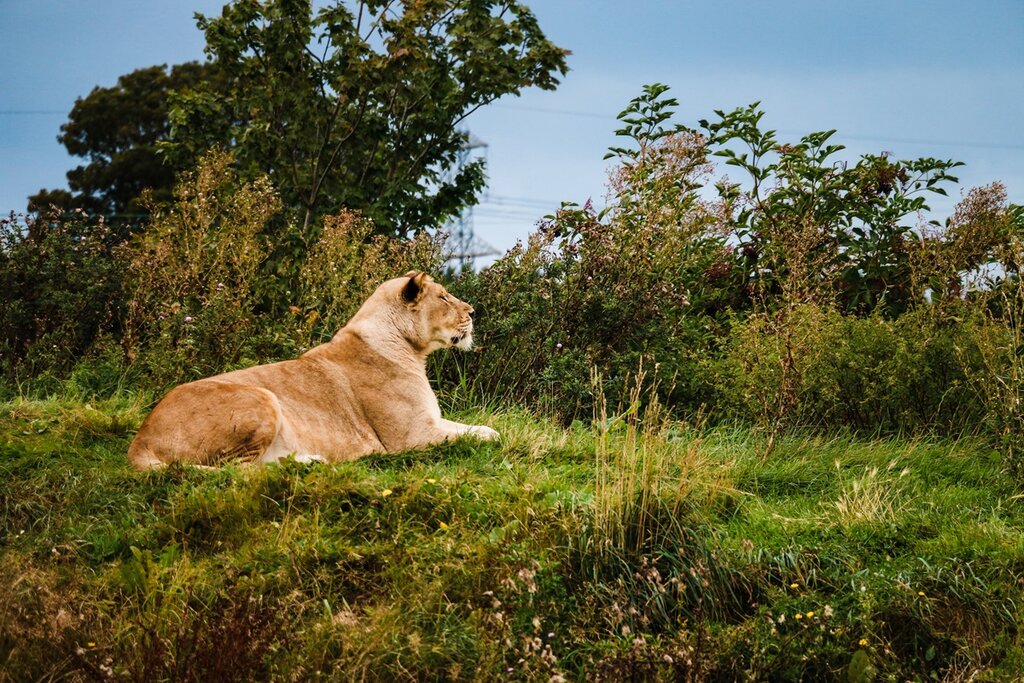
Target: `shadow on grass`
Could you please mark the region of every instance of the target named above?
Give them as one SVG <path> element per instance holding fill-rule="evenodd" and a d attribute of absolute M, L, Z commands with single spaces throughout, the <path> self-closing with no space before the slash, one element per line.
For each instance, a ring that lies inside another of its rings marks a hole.
<path fill-rule="evenodd" d="M 368 469 L 378 471 L 400 471 L 409 469 L 420 464 L 468 464 L 482 460 L 500 459 L 501 446 L 470 437 L 464 437 L 423 449 L 419 449 L 390 454 L 377 454 L 366 456 L 358 460 L 359 465 Z"/>

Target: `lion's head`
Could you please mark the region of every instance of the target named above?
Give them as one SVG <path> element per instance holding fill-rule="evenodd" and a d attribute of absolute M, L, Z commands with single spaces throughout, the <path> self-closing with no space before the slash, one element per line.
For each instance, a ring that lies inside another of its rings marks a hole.
<path fill-rule="evenodd" d="M 402 277 L 389 280 L 380 285 L 352 319 L 348 325 L 371 326 L 379 333 L 392 334 L 396 333 L 417 351 L 425 355 L 442 348 L 451 347 L 467 350 L 472 349 L 473 308 L 450 293 L 428 274 L 420 271 L 411 271 Z"/>

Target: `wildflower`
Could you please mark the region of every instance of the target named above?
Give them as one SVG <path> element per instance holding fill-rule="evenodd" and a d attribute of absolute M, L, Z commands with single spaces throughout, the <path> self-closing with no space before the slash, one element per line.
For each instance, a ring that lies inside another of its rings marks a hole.
<path fill-rule="evenodd" d="M 193 320 L 194 319 L 190 316 L 185 316 L 184 321 L 186 323 L 191 323 Z"/>
<path fill-rule="evenodd" d="M 386 498 L 387 497 L 391 495 L 392 495 L 393 491 L 390 489 L 386 488 L 381 491 L 381 496 Z"/>
<path fill-rule="evenodd" d="M 830 607 L 832 606 L 826 605 L 824 608 L 824 614 L 825 618 L 830 618 L 833 616 L 834 612 L 833 608 Z"/>
<path fill-rule="evenodd" d="M 803 618 L 803 614 L 798 612 L 794 615 L 795 617 L 795 619 L 800 620 Z"/>
<path fill-rule="evenodd" d="M 860 647 L 861 646 L 865 646 L 868 645 L 868 641 L 866 638 L 862 638 L 859 642 Z"/>
<path fill-rule="evenodd" d="M 815 614 L 815 612 L 813 611 L 809 611 L 805 614 L 808 619 L 813 618 L 813 617 Z"/>
<path fill-rule="evenodd" d="M 925 593 L 922 591 L 918 591 L 918 595 L 921 597 L 925 597 Z"/>
<path fill-rule="evenodd" d="M 88 642 L 86 647 L 93 648 L 96 646 L 95 642 Z"/>
<path fill-rule="evenodd" d="M 427 478 L 426 481 L 429 484 L 436 484 L 437 480 L 433 478 Z"/>
<path fill-rule="evenodd" d="M 797 589 L 799 586 L 799 584 L 797 583 L 793 583 L 789 585 L 791 589 Z"/>
<path fill-rule="evenodd" d="M 439 528 L 443 530 L 449 529 L 449 525 L 447 524 L 443 521 L 439 521 Z"/>

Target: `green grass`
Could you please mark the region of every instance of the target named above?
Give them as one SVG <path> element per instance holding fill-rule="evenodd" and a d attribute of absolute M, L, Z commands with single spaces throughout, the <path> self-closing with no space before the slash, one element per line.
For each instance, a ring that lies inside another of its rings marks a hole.
<path fill-rule="evenodd" d="M 447 679 L 584 680 L 1016 680 L 1024 668 L 1024 497 L 990 451 L 977 441 L 878 440 L 793 434 L 780 440 L 766 459 L 761 439 L 743 428 L 708 428 L 622 416 L 604 420 L 604 430 L 577 423 L 567 429 L 522 411 L 494 409 L 461 417 L 493 425 L 504 435 L 501 445 L 464 440 L 420 452 L 365 458 L 354 463 L 198 470 L 180 467 L 139 475 L 128 468 L 124 452 L 144 412 L 145 399 L 120 398 L 88 405 L 73 399 L 0 404 L 0 680 L 402 680 Z"/>

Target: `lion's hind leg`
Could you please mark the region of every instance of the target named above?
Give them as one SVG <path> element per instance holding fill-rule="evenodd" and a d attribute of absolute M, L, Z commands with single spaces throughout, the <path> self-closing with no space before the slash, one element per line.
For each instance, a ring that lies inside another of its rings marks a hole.
<path fill-rule="evenodd" d="M 149 469 L 176 462 L 204 465 L 216 465 L 230 459 L 259 460 L 276 438 L 281 421 L 281 412 L 277 397 L 271 392 L 259 387 L 207 380 L 203 380 L 177 387 L 159 403 L 142 425 L 129 450 L 128 456 L 132 465 L 138 469 Z"/>

